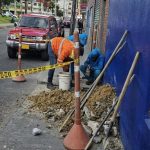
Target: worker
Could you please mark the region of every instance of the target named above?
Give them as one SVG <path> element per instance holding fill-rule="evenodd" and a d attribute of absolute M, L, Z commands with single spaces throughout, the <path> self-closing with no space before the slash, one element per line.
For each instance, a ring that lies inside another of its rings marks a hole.
<path fill-rule="evenodd" d="M 81 33 L 83 34 L 79 34 L 79 45 L 80 49 L 79 47 L 80 52 L 80 56 L 83 56 L 84 52 L 84 46 L 86 45 L 88 36 L 86 33 Z M 70 65 L 71 69 L 71 77 L 73 81 L 74 79 L 74 63 L 73 63 Z M 74 35 L 71 35 L 67 37 L 70 41 L 74 41 Z"/>
<path fill-rule="evenodd" d="M 88 36 L 86 33 L 81 33 L 83 34 L 79 34 L 79 43 L 81 47 L 84 47 L 86 45 Z M 67 37 L 69 40 L 74 41 L 74 37 L 75 36 L 71 35 Z M 81 54 L 79 55 L 83 56 L 84 52 L 85 51 L 81 52 Z M 83 50 L 84 50 L 84 49 L 83 48 Z"/>
<path fill-rule="evenodd" d="M 83 24 L 83 23 L 82 19 L 78 19 L 78 26 L 79 34 L 82 34 Z"/>
<path fill-rule="evenodd" d="M 103 55 L 98 48 L 96 48 L 91 51 L 83 65 L 80 66 L 80 69 L 83 74 L 85 79 L 87 79 L 87 80 L 86 84 L 89 85 L 93 83 L 100 73 L 103 67 L 104 63 L 104 57 Z"/>
<path fill-rule="evenodd" d="M 53 65 L 57 63 L 59 64 L 60 63 L 66 62 L 74 59 L 74 43 L 71 41 L 65 38 L 61 37 L 56 37 L 52 39 L 48 45 L 48 51 L 50 63 L 50 65 Z M 48 71 L 48 79 L 47 88 L 51 88 L 53 87 L 53 83 L 52 82 L 55 69 L 52 69 Z M 68 72 L 69 72 L 69 65 L 63 67 L 63 71 Z"/>

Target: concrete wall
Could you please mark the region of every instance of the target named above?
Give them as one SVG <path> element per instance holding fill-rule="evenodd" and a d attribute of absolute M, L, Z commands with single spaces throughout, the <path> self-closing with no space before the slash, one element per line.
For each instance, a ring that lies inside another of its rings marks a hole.
<path fill-rule="evenodd" d="M 150 150 L 150 95 L 149 97 L 150 91 L 150 68 L 149 70 L 150 62 L 150 7 L 149 9 L 150 4 L 150 0 L 120 0 L 118 1 L 114 0 L 110 1 L 109 9 L 108 28 L 107 32 L 106 55 L 107 59 L 112 52 L 126 29 L 130 31 L 127 38 L 127 43 L 120 53 L 116 57 L 110 66 L 105 75 L 105 81 L 110 83 L 117 88 L 117 93 L 119 94 L 121 90 L 131 64 L 135 55 L 136 51 L 140 51 L 141 52 L 139 61 L 134 72 L 135 73 L 135 77 L 128 89 L 120 109 L 120 117 L 121 115 L 120 123 L 120 127 L 121 135 L 125 150 Z"/>

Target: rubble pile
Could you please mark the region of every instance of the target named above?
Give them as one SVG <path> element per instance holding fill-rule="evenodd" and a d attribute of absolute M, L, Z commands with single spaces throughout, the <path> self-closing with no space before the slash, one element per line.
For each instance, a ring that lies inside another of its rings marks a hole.
<path fill-rule="evenodd" d="M 104 112 L 106 112 L 108 108 L 112 105 L 112 101 L 115 97 L 116 96 L 115 93 L 114 87 L 113 89 L 110 85 L 102 85 L 104 86 L 100 86 L 95 89 L 93 93 L 90 97 L 86 105 L 89 110 L 90 110 L 93 115 L 91 116 L 95 116 L 95 119 L 99 119 L 103 113 Z"/>
<path fill-rule="evenodd" d="M 31 102 L 30 111 L 35 110 L 39 112 L 43 113 L 46 119 L 51 125 L 59 128 L 62 124 L 66 118 L 66 116 L 73 108 L 74 110 L 74 100 L 75 100 L 73 91 L 65 91 L 57 89 L 54 90 L 43 91 L 39 93 L 39 94 L 28 97 L 28 100 Z M 101 120 L 106 116 L 108 109 L 108 108 L 112 106 L 113 100 L 116 97 L 114 88 L 107 84 L 106 85 L 98 86 L 95 89 L 92 93 L 82 111 L 82 120 L 84 124 L 83 126 L 88 130 L 90 135 L 93 134 Z M 72 125 L 74 116 L 73 116 L 65 127 L 64 131 L 68 131 Z M 86 92 L 81 90 L 81 91 L 81 99 L 84 94 Z M 103 132 L 101 137 L 102 140 L 104 136 L 104 129 L 101 131 Z M 115 135 L 116 140 L 118 135 Z M 99 136 L 98 138 L 97 142 L 98 140 L 99 142 Z M 117 148 L 121 146 L 116 146 Z M 111 148 L 110 144 L 109 145 Z"/>

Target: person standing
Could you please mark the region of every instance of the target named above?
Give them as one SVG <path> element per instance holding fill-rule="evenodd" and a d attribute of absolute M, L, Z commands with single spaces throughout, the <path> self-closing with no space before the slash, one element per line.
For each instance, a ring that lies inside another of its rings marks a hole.
<path fill-rule="evenodd" d="M 79 34 L 83 33 L 82 32 L 83 27 L 83 23 L 82 19 L 78 19 L 78 26 Z"/>

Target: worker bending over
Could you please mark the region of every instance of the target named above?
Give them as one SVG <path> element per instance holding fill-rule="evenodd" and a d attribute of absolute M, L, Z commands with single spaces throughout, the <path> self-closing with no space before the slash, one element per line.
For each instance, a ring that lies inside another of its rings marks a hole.
<path fill-rule="evenodd" d="M 48 51 L 50 63 L 50 65 L 55 65 L 53 64 L 59 63 L 57 64 L 73 60 L 74 58 L 74 43 L 71 41 L 65 38 L 61 37 L 56 37 L 52 39 L 48 45 Z M 52 88 L 53 86 L 53 82 L 52 84 L 53 78 L 53 77 L 55 69 L 52 69 L 48 71 L 48 79 L 47 88 Z M 69 65 L 63 67 L 63 71 L 68 72 L 69 72 Z"/>
<path fill-rule="evenodd" d="M 104 58 L 103 54 L 101 54 L 100 50 L 97 48 L 96 48 L 91 51 L 83 65 L 80 66 L 80 69 L 83 74 L 84 74 L 84 78 L 88 80 L 86 83 L 87 85 L 88 83 L 88 85 L 93 83 L 100 73 L 103 67 L 104 63 Z"/>

